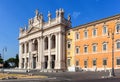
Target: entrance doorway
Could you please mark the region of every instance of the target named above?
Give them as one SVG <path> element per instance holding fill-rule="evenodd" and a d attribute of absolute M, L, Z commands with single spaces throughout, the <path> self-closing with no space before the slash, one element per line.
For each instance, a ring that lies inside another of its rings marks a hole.
<path fill-rule="evenodd" d="M 28 58 L 26 58 L 26 68 L 28 68 Z"/>
<path fill-rule="evenodd" d="M 51 68 L 54 69 L 55 65 L 55 55 L 51 55 Z"/>
<path fill-rule="evenodd" d="M 44 56 L 45 62 L 45 66 L 44 64 L 45 67 L 43 68 L 47 69 L 48 63 L 48 56 Z"/>
<path fill-rule="evenodd" d="M 22 60 L 22 68 L 24 68 L 24 62 L 25 62 L 23 57 Z"/>
<path fill-rule="evenodd" d="M 33 57 L 33 69 L 37 68 L 36 67 L 36 57 Z"/>

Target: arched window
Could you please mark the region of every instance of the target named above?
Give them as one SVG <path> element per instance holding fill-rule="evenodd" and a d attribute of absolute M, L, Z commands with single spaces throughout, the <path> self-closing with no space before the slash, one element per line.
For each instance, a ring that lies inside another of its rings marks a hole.
<path fill-rule="evenodd" d="M 34 51 L 38 50 L 38 43 L 37 38 L 34 42 Z"/>
<path fill-rule="evenodd" d="M 23 43 L 22 48 L 22 53 L 25 53 L 25 47 Z"/>
<path fill-rule="evenodd" d="M 102 50 L 105 51 L 107 51 L 107 42 L 104 42 L 102 46 Z"/>
<path fill-rule="evenodd" d="M 44 41 L 44 46 L 45 48 L 43 49 L 47 50 L 48 48 L 48 37 L 46 37 Z"/>
<path fill-rule="evenodd" d="M 56 43 L 55 36 L 54 34 L 51 39 L 51 47 L 52 49 L 55 48 Z"/>

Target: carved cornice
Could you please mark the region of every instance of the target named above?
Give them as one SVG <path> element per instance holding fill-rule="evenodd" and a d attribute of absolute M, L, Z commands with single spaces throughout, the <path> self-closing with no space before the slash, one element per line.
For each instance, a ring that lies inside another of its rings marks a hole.
<path fill-rule="evenodd" d="M 119 15 L 115 15 L 110 17 L 105 18 L 92 22 L 85 24 L 74 27 L 73 30 L 75 30 L 87 27 L 92 26 L 97 24 L 104 23 L 111 20 L 119 19 L 120 18 L 120 14 L 117 14 Z"/>

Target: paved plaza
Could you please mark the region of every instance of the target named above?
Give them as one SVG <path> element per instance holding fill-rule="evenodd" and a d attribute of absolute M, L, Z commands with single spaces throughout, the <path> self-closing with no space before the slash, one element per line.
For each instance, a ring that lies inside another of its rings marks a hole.
<path fill-rule="evenodd" d="M 65 82 L 63 81 L 68 82 L 89 82 L 87 81 L 92 82 L 102 82 L 100 81 L 107 82 L 120 82 L 120 72 L 119 72 L 120 70 L 116 70 L 115 72 L 116 76 L 113 78 L 107 78 L 109 75 L 109 71 L 104 72 L 106 71 L 96 72 L 84 72 L 86 71 L 78 72 L 65 72 L 51 73 L 36 72 L 31 73 L 34 75 L 43 75 L 48 77 L 49 78 L 37 79 L 15 79 L 5 80 L 1 80 L 0 82 L 27 82 L 25 81 L 30 82 Z M 104 77 L 106 78 L 103 78 Z"/>

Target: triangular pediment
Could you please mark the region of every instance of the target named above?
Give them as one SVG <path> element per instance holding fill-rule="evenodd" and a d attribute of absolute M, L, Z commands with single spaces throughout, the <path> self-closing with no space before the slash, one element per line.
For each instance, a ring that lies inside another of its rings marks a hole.
<path fill-rule="evenodd" d="M 40 29 L 37 27 L 31 27 L 27 32 L 28 34 L 38 31 Z"/>

